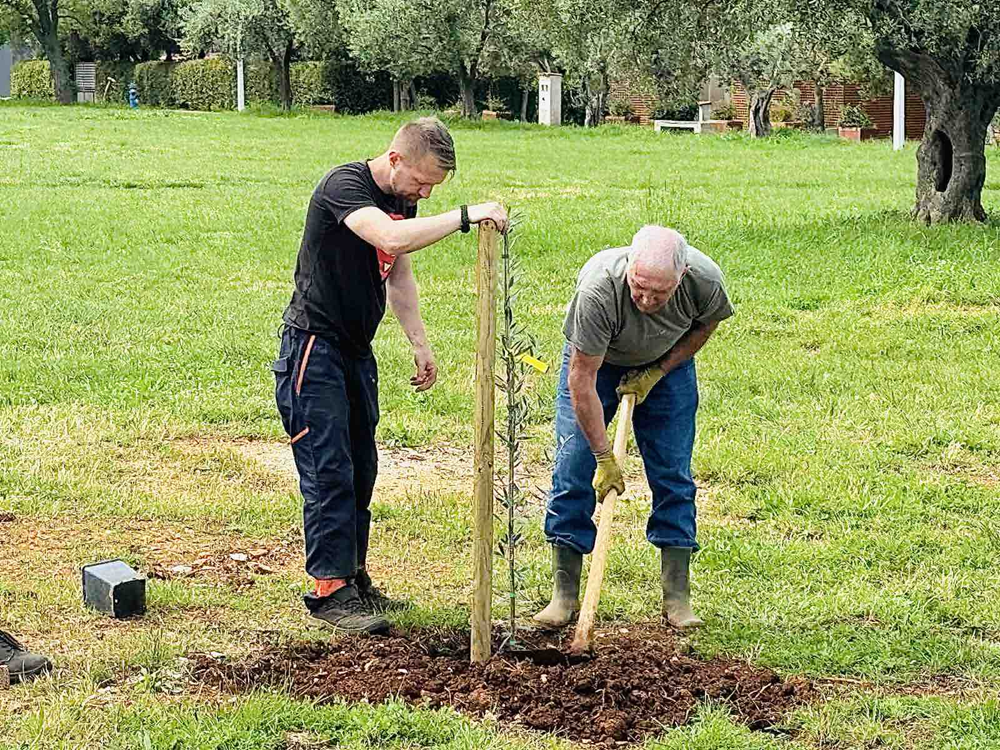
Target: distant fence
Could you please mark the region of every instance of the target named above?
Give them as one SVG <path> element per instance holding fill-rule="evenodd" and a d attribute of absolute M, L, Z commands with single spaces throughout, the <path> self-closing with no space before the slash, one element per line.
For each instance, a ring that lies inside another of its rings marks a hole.
<path fill-rule="evenodd" d="M 839 82 L 824 87 L 824 119 L 826 127 L 837 128 L 841 108 L 846 105 L 857 105 L 869 115 L 879 136 L 891 137 L 893 122 L 893 99 L 892 95 L 869 98 L 862 98 L 860 84 Z M 913 86 L 908 86 L 906 90 L 905 115 L 906 139 L 918 140 L 922 138 L 926 120 L 926 112 L 923 102 Z M 732 101 L 738 117 L 746 124 L 748 120 L 748 96 L 739 84 L 734 83 Z M 799 90 L 802 104 L 813 104 L 815 95 L 815 83 L 811 81 L 795 81 L 793 88 Z M 777 107 L 787 92 L 781 88 L 772 101 L 772 108 Z"/>

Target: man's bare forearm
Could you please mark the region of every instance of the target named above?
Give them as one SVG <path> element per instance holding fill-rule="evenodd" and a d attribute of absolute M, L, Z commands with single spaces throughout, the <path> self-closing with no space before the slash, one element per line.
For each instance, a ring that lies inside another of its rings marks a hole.
<path fill-rule="evenodd" d="M 595 384 L 571 380 L 569 386 L 572 404 L 577 421 L 593 452 L 601 453 L 610 449 L 604 418 L 604 411 Z"/>
<path fill-rule="evenodd" d="M 394 220 L 373 205 L 359 209 L 346 217 L 345 222 L 349 229 L 370 244 L 390 255 L 403 256 L 433 244 L 462 228 L 461 208 L 433 216 Z M 477 224 L 486 220 L 492 221 L 501 232 L 506 230 L 508 220 L 505 209 L 497 203 L 485 203 L 467 207 L 469 224 Z"/>
<path fill-rule="evenodd" d="M 461 217 L 460 210 L 456 209 L 438 215 L 401 220 L 388 225 L 386 235 L 380 247 L 385 252 L 392 255 L 402 255 L 425 248 L 459 230 L 461 226 Z"/>
<path fill-rule="evenodd" d="M 682 336 L 664 357 L 660 360 L 659 365 L 666 375 L 682 363 L 693 357 L 705 344 L 717 328 L 719 322 L 715 321 L 707 324 L 694 324 L 690 330 Z"/>
<path fill-rule="evenodd" d="M 426 348 L 428 345 L 425 327 L 419 310 L 419 296 L 417 286 L 411 270 L 407 267 L 405 270 L 395 269 L 387 284 L 387 300 L 390 308 L 402 327 L 406 336 L 414 349 Z M 404 263 L 403 258 L 396 263 Z"/>

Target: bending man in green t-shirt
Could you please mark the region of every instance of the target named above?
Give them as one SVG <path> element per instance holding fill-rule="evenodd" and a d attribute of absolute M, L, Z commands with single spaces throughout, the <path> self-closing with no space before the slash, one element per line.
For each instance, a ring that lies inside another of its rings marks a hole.
<path fill-rule="evenodd" d="M 633 427 L 653 497 L 646 538 L 661 551 L 662 614 L 673 627 L 690 628 L 703 624 L 690 608 L 689 566 L 692 553 L 697 550 L 695 498 L 696 488 L 690 473 L 698 395 L 694 357 L 724 319 L 733 314 L 719 266 L 672 229 L 646 225 L 635 236 L 630 247 L 610 249 L 597 253 L 583 266 L 564 322 L 565 348 L 556 405 L 556 458 L 545 522 L 546 537 L 553 548 L 553 594 L 551 603 L 534 617 L 537 623 L 554 628 L 568 624 L 578 610 L 582 555 L 592 552 L 597 534 L 592 518 L 596 505 L 613 488 L 622 493 L 625 485 L 606 433 L 623 394 L 636 393 Z"/>

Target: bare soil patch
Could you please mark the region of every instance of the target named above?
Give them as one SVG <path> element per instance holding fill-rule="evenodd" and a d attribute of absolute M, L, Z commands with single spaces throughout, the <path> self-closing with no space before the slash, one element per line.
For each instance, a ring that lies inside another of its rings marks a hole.
<path fill-rule="evenodd" d="M 0 580 L 16 581 L 40 569 L 56 576 L 79 579 L 80 556 L 89 552 L 89 562 L 96 562 L 100 558 L 124 556 L 150 578 L 168 580 L 181 578 L 213 582 L 237 589 L 252 586 L 257 577 L 296 572 L 301 568 L 301 543 L 297 535 L 291 533 L 282 538 L 249 539 L 207 524 L 193 525 L 170 523 L 155 519 L 128 518 L 98 519 L 73 516 L 57 516 L 41 524 L 28 517 L 17 518 L 10 514 L 10 519 L 1 519 L 12 553 L 0 559 Z"/>
<path fill-rule="evenodd" d="M 376 498 L 402 498 L 416 492 L 471 492 L 473 484 L 473 455 L 470 448 L 450 445 L 436 445 L 417 448 L 379 446 L 379 470 L 375 488 Z M 233 444 L 242 456 L 257 462 L 267 469 L 297 481 L 298 476 L 290 445 L 284 442 L 250 441 Z M 650 494 L 640 459 L 635 457 L 626 465 L 625 474 L 627 482 L 626 497 L 635 497 Z M 551 465 L 531 464 L 525 467 L 525 484 L 546 493 L 551 485 Z"/>
<path fill-rule="evenodd" d="M 756 730 L 775 730 L 789 711 L 819 696 L 809 681 L 801 678 L 784 679 L 771 670 L 728 658 L 702 660 L 690 655 L 680 637 L 656 624 L 640 624 L 600 631 L 590 658 L 569 657 L 560 636 L 534 636 L 532 646 L 555 646 L 561 653 L 554 658 L 533 658 L 513 652 L 500 653 L 485 664 L 470 664 L 468 634 L 452 632 L 395 632 L 388 638 L 345 638 L 330 642 L 304 642 L 261 648 L 237 663 L 213 655 L 192 654 L 194 679 L 200 684 L 238 694 L 266 685 L 283 687 L 294 695 L 324 702 L 339 699 L 377 703 L 397 697 L 416 705 L 432 708 L 447 706 L 476 717 L 490 715 L 529 729 L 553 733 L 575 741 L 610 746 L 640 741 L 667 728 L 687 724 L 701 701 L 710 700 L 729 707 L 737 720 Z"/>

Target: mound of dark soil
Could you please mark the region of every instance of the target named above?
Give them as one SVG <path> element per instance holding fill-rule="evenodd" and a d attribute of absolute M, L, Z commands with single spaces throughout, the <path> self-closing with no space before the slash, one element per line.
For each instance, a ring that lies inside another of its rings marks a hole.
<path fill-rule="evenodd" d="M 227 663 L 202 654 L 193 655 L 195 679 L 228 691 L 240 692 L 265 685 L 286 686 L 294 695 L 319 699 L 367 700 L 376 703 L 394 697 L 429 707 L 449 706 L 476 717 L 489 713 L 504 721 L 582 741 L 605 745 L 641 740 L 664 729 L 688 723 L 700 701 L 708 699 L 729 706 L 735 717 L 753 729 L 767 730 L 779 723 L 788 711 L 818 696 L 809 682 L 798 678 L 784 680 L 773 671 L 730 659 L 703 660 L 689 656 L 678 637 L 655 624 L 612 629 L 598 634 L 595 650 L 589 658 L 572 658 L 552 649 L 535 652 L 501 652 L 486 663 L 473 665 L 468 662 L 468 636 L 454 633 L 395 632 L 388 638 L 347 638 L 328 643 L 300 643 L 262 650 L 241 663 Z M 563 647 L 559 642 L 548 644 L 540 641 L 530 645 Z"/>

